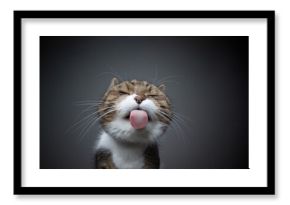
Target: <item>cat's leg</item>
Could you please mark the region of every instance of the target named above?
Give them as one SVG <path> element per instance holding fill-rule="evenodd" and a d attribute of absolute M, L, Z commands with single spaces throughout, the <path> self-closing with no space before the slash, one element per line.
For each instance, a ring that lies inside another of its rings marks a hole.
<path fill-rule="evenodd" d="M 143 168 L 146 169 L 159 169 L 160 167 L 160 161 L 158 148 L 157 144 L 152 144 L 147 147 L 144 152 L 144 164 Z"/>
<path fill-rule="evenodd" d="M 98 149 L 97 150 L 95 156 L 95 167 L 98 169 L 116 169 L 116 167 L 114 163 L 113 164 L 112 155 L 111 153 L 108 149 L 100 148 Z"/>

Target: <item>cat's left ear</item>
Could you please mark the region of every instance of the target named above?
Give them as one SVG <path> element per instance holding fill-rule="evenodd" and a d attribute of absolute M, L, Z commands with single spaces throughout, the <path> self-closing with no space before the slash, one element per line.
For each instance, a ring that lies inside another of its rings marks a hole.
<path fill-rule="evenodd" d="M 114 77 L 115 78 L 112 78 L 110 85 L 108 89 L 110 89 L 116 85 L 119 84 L 119 80 L 118 79 Z"/>
<path fill-rule="evenodd" d="M 162 84 L 158 86 L 159 90 L 163 92 L 165 92 L 166 88 L 167 87 L 163 84 Z"/>

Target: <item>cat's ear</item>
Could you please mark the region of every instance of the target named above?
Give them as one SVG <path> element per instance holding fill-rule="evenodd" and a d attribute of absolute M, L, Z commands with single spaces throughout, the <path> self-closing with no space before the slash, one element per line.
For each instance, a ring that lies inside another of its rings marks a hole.
<path fill-rule="evenodd" d="M 119 80 L 118 79 L 114 77 L 115 78 L 112 78 L 110 85 L 108 89 L 110 89 L 116 85 L 119 84 Z"/>
<path fill-rule="evenodd" d="M 158 86 L 158 89 L 163 92 L 165 92 L 166 88 L 167 87 L 163 84 L 162 84 Z"/>

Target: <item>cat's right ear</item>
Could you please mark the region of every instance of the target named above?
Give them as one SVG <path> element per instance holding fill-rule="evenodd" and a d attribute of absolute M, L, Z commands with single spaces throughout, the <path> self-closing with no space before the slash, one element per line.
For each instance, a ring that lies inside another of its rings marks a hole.
<path fill-rule="evenodd" d="M 119 80 L 118 79 L 114 77 L 111 81 L 110 85 L 108 89 L 108 90 L 115 86 L 115 85 L 119 84 Z"/>

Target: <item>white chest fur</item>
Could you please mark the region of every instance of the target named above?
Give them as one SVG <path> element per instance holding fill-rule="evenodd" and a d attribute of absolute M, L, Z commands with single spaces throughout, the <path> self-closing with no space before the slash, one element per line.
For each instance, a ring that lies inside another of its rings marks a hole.
<path fill-rule="evenodd" d="M 120 169 L 141 169 L 144 165 L 144 155 L 145 145 L 134 145 L 122 143 L 117 141 L 107 134 L 107 133 L 103 132 L 100 137 L 100 139 L 97 145 L 97 148 L 104 148 L 109 150 L 112 154 L 112 159 L 116 167 Z"/>

